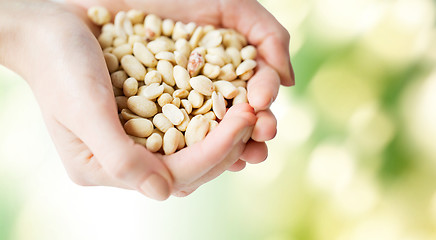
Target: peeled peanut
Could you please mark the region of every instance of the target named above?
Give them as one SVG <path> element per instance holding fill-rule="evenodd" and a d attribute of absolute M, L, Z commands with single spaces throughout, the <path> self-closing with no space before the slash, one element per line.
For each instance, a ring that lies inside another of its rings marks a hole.
<path fill-rule="evenodd" d="M 163 94 L 164 90 L 164 86 L 159 84 L 160 83 L 153 83 L 147 86 L 143 86 L 138 94 L 138 96 L 142 96 L 145 97 L 150 100 L 153 100 L 157 98 Z"/>
<path fill-rule="evenodd" d="M 124 21 L 123 26 L 125 33 L 129 36 L 133 35 L 134 34 L 133 25 L 131 21 L 129 20 L 131 19 L 126 18 Z"/>
<path fill-rule="evenodd" d="M 176 97 L 174 97 L 172 102 L 170 102 L 178 108 L 180 108 L 181 103 L 181 99 Z"/>
<path fill-rule="evenodd" d="M 219 56 L 218 55 L 206 54 L 205 57 L 206 62 L 212 64 L 217 65 L 221 67 L 224 66 L 225 63 L 223 59 Z"/>
<path fill-rule="evenodd" d="M 244 47 L 241 51 L 241 56 L 243 60 L 245 60 L 249 59 L 253 60 L 255 59 L 257 55 L 257 51 L 255 47 L 251 45 Z"/>
<path fill-rule="evenodd" d="M 214 112 L 212 111 L 210 111 L 204 114 L 202 115 L 209 120 L 216 120 L 216 116 Z"/>
<path fill-rule="evenodd" d="M 103 49 L 105 49 L 112 46 L 113 41 L 114 37 L 115 36 L 111 33 L 104 32 L 98 37 L 98 41 L 100 45 Z"/>
<path fill-rule="evenodd" d="M 210 120 L 209 123 L 209 129 L 210 127 L 209 132 L 210 132 L 214 130 L 218 125 L 218 122 L 214 120 Z"/>
<path fill-rule="evenodd" d="M 157 71 L 161 73 L 163 81 L 170 86 L 174 86 L 175 84 L 175 82 L 173 74 L 173 65 L 169 62 L 165 60 L 160 60 L 157 65 Z"/>
<path fill-rule="evenodd" d="M 151 121 L 147 119 L 143 118 L 136 118 L 128 120 L 124 125 L 124 128 L 127 134 L 137 137 L 140 137 L 145 138 L 151 135 L 154 127 Z"/>
<path fill-rule="evenodd" d="M 190 76 L 187 70 L 184 68 L 180 66 L 175 66 L 173 69 L 173 73 L 175 81 L 176 84 L 178 88 L 188 90 L 188 91 L 191 90 L 190 81 Z"/>
<path fill-rule="evenodd" d="M 213 106 L 213 110 L 215 114 L 218 119 L 223 119 L 224 116 L 226 112 L 226 102 L 223 96 L 219 91 L 218 94 L 215 92 L 213 92 L 212 96 Z"/>
<path fill-rule="evenodd" d="M 190 123 L 189 123 L 185 133 L 185 138 L 186 144 L 188 147 L 204 139 L 209 130 L 209 120 L 203 116 L 202 115 L 198 115 L 191 119 Z"/>
<path fill-rule="evenodd" d="M 121 70 L 114 72 L 111 75 L 111 79 L 112 85 L 120 89 L 122 89 L 124 84 L 124 82 L 128 77 L 125 71 Z"/>
<path fill-rule="evenodd" d="M 126 43 L 124 44 L 123 44 L 114 48 L 112 52 L 118 59 L 120 59 L 124 56 L 132 54 L 133 50 L 131 45 L 127 43 Z"/>
<path fill-rule="evenodd" d="M 203 28 L 204 27 L 200 26 L 196 28 L 191 37 L 189 41 L 189 43 L 191 47 L 192 48 L 196 47 L 203 36 L 204 35 Z"/>
<path fill-rule="evenodd" d="M 162 83 L 162 76 L 159 72 L 155 70 L 152 70 L 148 72 L 145 77 L 144 80 L 145 85 L 150 85 L 154 83 L 158 83 L 158 84 Z"/>
<path fill-rule="evenodd" d="M 134 78 L 129 78 L 124 81 L 123 88 L 123 92 L 126 97 L 130 97 L 136 95 L 136 94 L 138 90 L 138 81 Z"/>
<path fill-rule="evenodd" d="M 179 65 L 184 68 L 187 68 L 188 62 L 188 58 L 184 55 L 181 53 L 177 51 L 175 51 L 174 54 L 175 61 L 177 65 Z"/>
<path fill-rule="evenodd" d="M 162 84 L 164 87 L 164 93 L 167 93 L 171 95 L 175 92 L 173 91 L 175 91 L 173 87 L 170 86 L 164 82 Z"/>
<path fill-rule="evenodd" d="M 181 104 L 187 113 L 190 114 L 192 111 L 193 106 L 192 105 L 190 101 L 185 99 L 182 99 L 181 102 Z"/>
<path fill-rule="evenodd" d="M 155 40 L 148 43 L 147 46 L 150 51 L 154 54 L 156 54 L 163 51 L 167 51 L 171 52 L 174 51 L 174 46 L 175 48 L 174 42 L 164 37 L 160 37 Z"/>
<path fill-rule="evenodd" d="M 245 73 L 239 76 L 240 79 L 244 81 L 246 81 L 250 79 L 254 74 L 254 70 L 250 70 Z"/>
<path fill-rule="evenodd" d="M 167 104 L 162 107 L 162 112 L 169 121 L 174 125 L 179 125 L 184 119 L 183 113 L 180 110 L 180 109 L 173 104 Z"/>
<path fill-rule="evenodd" d="M 238 66 L 236 70 L 236 74 L 239 76 L 249 71 L 254 69 L 257 65 L 256 61 L 249 59 L 247 59 Z"/>
<path fill-rule="evenodd" d="M 165 19 L 164 21 L 163 19 L 162 26 L 162 34 L 168 37 L 169 36 L 171 36 L 173 31 L 174 27 L 175 24 L 173 20 L 169 19 Z"/>
<path fill-rule="evenodd" d="M 149 39 L 154 39 L 160 36 L 161 36 L 161 28 L 162 22 L 161 18 L 153 14 L 150 14 L 145 17 L 145 19 L 144 24 L 146 33 L 146 37 Z"/>
<path fill-rule="evenodd" d="M 166 116 L 162 113 L 157 113 L 153 118 L 153 122 L 154 126 L 162 132 L 164 133 L 173 126 L 173 125 L 169 119 L 165 117 Z"/>
<path fill-rule="evenodd" d="M 247 86 L 247 82 L 243 80 L 237 80 L 230 82 L 233 83 L 231 84 L 238 88 L 239 87 L 241 87 L 246 88 Z"/>
<path fill-rule="evenodd" d="M 188 99 L 191 104 L 193 108 L 198 108 L 202 106 L 203 105 L 204 97 L 204 96 L 195 90 L 193 90 L 189 93 L 188 98 Z"/>
<path fill-rule="evenodd" d="M 237 90 L 238 88 L 238 93 L 233 100 L 233 105 L 239 104 L 240 103 L 248 103 L 247 94 L 247 90 L 243 87 L 238 87 Z"/>
<path fill-rule="evenodd" d="M 119 62 L 117 57 L 114 55 L 110 53 L 104 53 L 104 56 L 106 64 L 110 73 L 112 73 L 118 70 L 119 66 Z"/>
<path fill-rule="evenodd" d="M 173 96 L 172 98 L 171 94 L 167 93 L 163 93 L 158 99 L 157 101 L 159 105 L 159 106 L 163 107 L 163 106 L 172 102 L 173 100 Z"/>
<path fill-rule="evenodd" d="M 177 51 L 187 57 L 189 57 L 189 56 L 191 52 L 191 47 L 188 42 L 187 40 L 182 38 L 182 39 L 177 40 L 175 43 L 175 47 L 176 51 Z"/>
<path fill-rule="evenodd" d="M 163 142 L 162 136 L 157 133 L 153 133 L 147 138 L 146 147 L 149 151 L 153 152 L 157 152 L 161 149 Z"/>
<path fill-rule="evenodd" d="M 127 38 L 127 35 L 124 29 L 124 22 L 127 17 L 126 18 L 126 13 L 122 11 L 121 11 L 117 13 L 115 17 L 114 22 L 116 34 L 119 37 L 123 38 Z"/>
<path fill-rule="evenodd" d="M 127 104 L 128 108 L 133 112 L 138 115 L 145 118 L 153 117 L 157 112 L 157 107 L 155 103 L 142 96 L 133 96 L 129 98 L 128 97 Z"/>
<path fill-rule="evenodd" d="M 220 92 L 223 96 L 223 97 L 227 99 L 231 99 L 235 97 L 238 93 L 238 89 L 230 82 L 221 80 L 222 81 L 217 81 L 213 83 L 214 87 L 215 87 L 216 91 Z"/>
<path fill-rule="evenodd" d="M 189 92 L 185 89 L 178 89 L 176 90 L 175 90 L 172 96 L 174 97 L 172 98 L 180 98 L 178 99 L 187 98 L 189 94 Z"/>
<path fill-rule="evenodd" d="M 182 132 L 178 131 L 177 135 L 179 136 L 178 145 L 177 150 L 183 149 L 186 145 L 185 140 L 185 138 Z"/>
<path fill-rule="evenodd" d="M 234 67 L 238 67 L 240 64 L 242 60 L 241 59 L 240 51 L 236 48 L 232 47 L 230 47 L 226 49 L 226 52 L 228 56 L 229 56 Z"/>
<path fill-rule="evenodd" d="M 204 47 L 207 48 L 215 47 L 219 46 L 222 42 L 223 38 L 220 31 L 218 30 L 215 30 L 208 32 L 202 39 L 199 44 Z"/>
<path fill-rule="evenodd" d="M 156 66 L 158 61 L 155 58 L 153 54 L 144 44 L 140 43 L 134 43 L 133 48 L 133 53 L 136 58 L 147 67 L 154 67 Z"/>
<path fill-rule="evenodd" d="M 131 111 L 128 109 L 122 109 L 121 112 L 121 116 L 122 116 L 124 120 L 128 121 L 128 120 L 136 118 L 140 118 L 140 117 L 136 115 Z"/>
<path fill-rule="evenodd" d="M 182 131 L 186 131 L 188 125 L 190 121 L 190 118 L 186 110 L 185 109 L 181 109 L 181 111 L 184 117 L 183 121 L 178 125 L 176 126 L 178 130 Z"/>
<path fill-rule="evenodd" d="M 144 66 L 133 56 L 131 55 L 127 55 L 121 58 L 121 65 L 126 73 L 130 76 L 135 78 L 137 80 L 144 80 L 145 74 L 146 74 L 146 70 Z"/>
<path fill-rule="evenodd" d="M 88 9 L 88 16 L 95 24 L 100 25 L 100 26 L 110 22 L 111 18 L 111 15 L 109 11 L 103 7 L 92 7 Z"/>
<path fill-rule="evenodd" d="M 212 99 L 208 99 L 201 107 L 193 111 L 192 114 L 195 115 L 204 114 L 210 111 L 212 107 L 213 101 L 212 103 Z"/>
<path fill-rule="evenodd" d="M 134 9 L 130 10 L 126 13 L 127 18 L 133 23 L 131 24 L 138 24 L 143 22 L 144 21 L 145 13 L 142 11 Z"/>
<path fill-rule="evenodd" d="M 173 127 L 169 129 L 168 129 L 163 138 L 163 149 L 165 154 L 168 155 L 174 153 L 177 149 L 179 145 L 180 136 L 178 135 L 182 134 L 175 128 Z"/>
<path fill-rule="evenodd" d="M 164 52 L 160 52 L 154 56 L 158 60 L 165 60 L 170 62 L 174 64 L 176 63 L 175 58 L 175 57 L 174 53 L 163 51 Z"/>
<path fill-rule="evenodd" d="M 145 34 L 145 29 L 143 24 L 136 24 L 133 26 L 134 34 L 136 34 L 136 35 L 141 37 L 144 38 L 146 33 Z"/>
<path fill-rule="evenodd" d="M 125 38 L 118 37 L 114 39 L 112 44 L 115 48 L 123 45 L 127 44 L 127 39 Z"/>
<path fill-rule="evenodd" d="M 216 79 L 219 75 L 221 70 L 219 66 L 208 63 L 207 62 L 203 68 L 202 73 L 207 77 L 211 79 Z"/>
<path fill-rule="evenodd" d="M 212 81 L 208 78 L 205 76 L 201 75 L 196 77 L 191 78 L 189 82 L 192 88 L 198 92 L 206 96 L 211 96 L 214 89 L 214 85 Z"/>
<path fill-rule="evenodd" d="M 229 81 L 235 80 L 237 77 L 235 70 L 233 66 L 233 64 L 228 64 L 226 65 L 220 69 L 220 73 L 218 77 L 219 79 Z"/>
<path fill-rule="evenodd" d="M 189 35 L 189 34 L 183 23 L 178 21 L 179 22 L 176 22 L 174 27 L 172 35 L 172 39 L 176 40 L 176 41 L 180 39 L 187 39 Z"/>

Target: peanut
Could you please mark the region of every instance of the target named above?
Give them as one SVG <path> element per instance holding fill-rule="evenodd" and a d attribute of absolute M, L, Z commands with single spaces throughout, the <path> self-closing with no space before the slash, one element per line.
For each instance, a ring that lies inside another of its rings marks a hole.
<path fill-rule="evenodd" d="M 112 73 L 118 70 L 119 66 L 119 62 L 117 57 L 114 55 L 110 53 L 104 53 L 104 56 L 106 64 L 110 73 Z"/>
<path fill-rule="evenodd" d="M 143 81 L 146 73 L 146 69 L 145 68 L 134 56 L 130 55 L 125 55 L 121 60 L 121 65 L 127 74 L 132 77 L 136 79 L 136 80 Z"/>
<path fill-rule="evenodd" d="M 117 13 L 112 24 L 109 11 L 101 7 L 88 9 L 89 18 L 97 25 L 101 26 L 102 32 L 98 38 L 111 80 L 119 118 L 126 132 L 134 142 L 144 146 L 151 152 L 171 154 L 187 146 L 191 146 L 204 139 L 206 135 L 219 125 L 217 121 L 222 120 L 226 113 L 227 107 L 247 102 L 247 81 L 255 75 L 257 51 L 254 46 L 248 45 L 244 36 L 232 29 L 218 29 L 211 25 L 199 26 L 192 22 L 186 24 L 169 19 L 162 19 L 158 16 L 137 10 L 122 11 Z"/>
<path fill-rule="evenodd" d="M 165 116 L 168 120 L 170 120 L 173 125 L 177 125 L 181 124 L 184 119 L 183 113 L 180 110 L 180 109 L 173 104 L 167 104 L 162 107 L 162 111 Z"/>
<path fill-rule="evenodd" d="M 175 84 L 175 82 L 173 74 L 173 67 L 171 63 L 165 60 L 160 60 L 157 65 L 157 71 L 161 73 L 162 77 L 164 82 L 170 86 L 174 86 Z"/>
<path fill-rule="evenodd" d="M 226 99 L 231 99 L 235 97 L 238 93 L 238 89 L 232 84 L 230 82 L 221 80 L 222 81 L 217 81 L 213 83 L 214 86 L 216 90 L 222 94 Z"/>
<path fill-rule="evenodd" d="M 103 7 L 90 7 L 92 8 L 88 9 L 88 16 L 95 24 L 100 26 L 105 24 L 109 23 L 111 19 L 111 15 L 108 10 Z"/>
<path fill-rule="evenodd" d="M 218 119 L 223 119 L 224 116 L 226 112 L 226 102 L 223 96 L 219 91 L 218 94 L 215 92 L 213 92 L 212 96 L 213 106 L 213 110 L 215 114 Z"/>
<path fill-rule="evenodd" d="M 147 67 L 154 67 L 156 66 L 158 62 L 155 58 L 155 57 L 152 53 L 144 44 L 140 43 L 134 43 L 133 48 L 133 53 L 136 58 Z"/>
<path fill-rule="evenodd" d="M 173 125 L 170 120 L 168 120 L 163 113 L 157 113 L 153 118 L 153 123 L 156 127 L 158 129 L 162 132 L 164 133 L 173 126 Z"/>
<path fill-rule="evenodd" d="M 147 119 L 141 118 L 136 118 L 128 120 L 124 125 L 124 128 L 127 134 L 137 137 L 145 138 L 151 135 L 153 130 L 153 125 L 151 121 Z"/>
<path fill-rule="evenodd" d="M 122 89 L 124 84 L 124 82 L 128 77 L 125 71 L 121 70 L 120 70 L 111 74 L 111 79 L 112 85 L 120 89 Z"/>
<path fill-rule="evenodd" d="M 155 103 L 142 96 L 133 96 L 127 99 L 127 106 L 131 111 L 140 116 L 146 118 L 153 117 L 157 112 L 157 108 Z"/>
<path fill-rule="evenodd" d="M 136 94 L 138 90 L 138 81 L 134 78 L 128 78 L 125 82 L 124 80 L 123 88 L 123 92 L 126 97 L 130 97 L 136 95 Z"/>
<path fill-rule="evenodd" d="M 214 89 L 214 85 L 212 81 L 208 78 L 205 76 L 201 75 L 196 77 L 191 78 L 189 82 L 192 88 L 198 92 L 206 96 L 211 96 Z"/>
<path fill-rule="evenodd" d="M 191 119 L 189 123 L 185 133 L 185 140 L 186 144 L 188 147 L 204 139 L 209 130 L 209 120 L 203 116 L 202 115 L 198 115 Z"/>
<path fill-rule="evenodd" d="M 158 152 L 161 148 L 163 143 L 162 136 L 161 136 L 157 133 L 152 133 L 147 139 L 146 143 L 146 147 L 149 151 L 154 152 Z"/>
<path fill-rule="evenodd" d="M 179 134 L 181 134 L 176 128 L 172 127 L 173 128 L 168 129 L 163 138 L 163 149 L 165 154 L 168 155 L 174 153 L 177 149 L 179 145 L 179 142 L 180 138 Z"/>

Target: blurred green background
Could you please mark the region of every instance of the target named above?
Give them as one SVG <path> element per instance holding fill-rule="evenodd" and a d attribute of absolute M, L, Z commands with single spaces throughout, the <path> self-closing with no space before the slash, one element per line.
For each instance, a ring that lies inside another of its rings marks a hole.
<path fill-rule="evenodd" d="M 297 87 L 282 90 L 273 108 L 278 118 L 278 137 L 269 143 L 270 151 L 268 160 L 262 164 L 250 166 L 240 173 L 227 173 L 184 199 L 174 198 L 162 203 L 149 200 L 134 192 L 102 187 L 78 187 L 69 180 L 46 131 L 39 109 L 29 88 L 19 77 L 4 68 L 0 69 L 0 240 L 45 239 L 165 239 L 318 240 L 436 240 L 436 91 L 435 0 L 265 0 L 261 3 L 292 33 L 291 54 L 297 78 Z"/>

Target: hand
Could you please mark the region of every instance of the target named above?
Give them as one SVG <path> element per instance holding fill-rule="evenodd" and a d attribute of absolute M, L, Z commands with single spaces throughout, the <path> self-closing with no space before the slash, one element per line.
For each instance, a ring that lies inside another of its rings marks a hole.
<path fill-rule="evenodd" d="M 267 157 L 267 148 L 265 141 L 272 139 L 276 133 L 276 120 L 269 108 L 277 96 L 280 84 L 287 86 L 294 85 L 294 73 L 290 62 L 289 47 L 290 36 L 286 29 L 266 10 L 255 0 L 187 0 L 183 1 L 165 0 L 128 0 L 115 2 L 107 0 L 68 0 L 68 2 L 81 6 L 85 9 L 98 5 L 104 6 L 111 10 L 113 14 L 121 10 L 140 9 L 148 13 L 153 13 L 165 18 L 169 18 L 186 22 L 193 21 L 200 24 L 211 24 L 217 26 L 236 29 L 247 37 L 249 43 L 257 46 L 259 52 L 258 61 L 259 65 L 256 73 L 247 85 L 249 104 L 256 110 L 257 121 L 255 125 L 252 137 L 239 161 L 232 165 L 228 170 L 237 171 L 242 170 L 247 162 L 256 163 L 262 162 Z M 189 9 L 189 11 L 180 11 L 180 9 Z"/>
<path fill-rule="evenodd" d="M 50 3 L 18 1 L 2 1 L 3 20 L 14 21 L 18 30 L 5 28 L 1 31 L 10 31 L 18 42 L 2 37 L 0 51 L 3 57 L 0 61 L 22 75 L 30 84 L 40 105 L 49 130 L 69 174 L 76 183 L 83 185 L 107 185 L 137 190 L 155 199 L 166 199 L 171 192 L 175 195 L 187 195 L 202 184 L 216 177 L 237 160 L 244 149 L 241 132 L 247 132 L 256 120 L 251 108 L 247 105 L 241 105 L 236 109 L 230 110 L 217 131 L 212 132 L 203 142 L 171 156 L 164 157 L 150 153 L 141 146 L 137 146 L 127 137 L 118 121 L 109 78 L 99 46 L 82 19 L 69 9 Z M 249 155 L 249 147 L 254 143 L 249 143 L 243 155 Z M 36 20 L 40 23 L 36 29 L 33 24 Z M 45 15 L 38 14 L 45 10 Z M 35 42 L 40 43 L 35 47 Z"/>

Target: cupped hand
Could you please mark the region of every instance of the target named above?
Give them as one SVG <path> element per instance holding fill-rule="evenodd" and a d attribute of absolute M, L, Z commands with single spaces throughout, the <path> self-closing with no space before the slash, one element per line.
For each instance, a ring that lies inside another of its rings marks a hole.
<path fill-rule="evenodd" d="M 83 9 L 62 6 L 50 3 L 34 1 L 11 1 L 2 1 L 5 16 L 9 15 L 10 19 L 19 16 L 17 30 L 10 30 L 13 34 L 13 39 L 0 39 L 4 44 L 0 51 L 4 53 L 0 61 L 23 76 L 29 83 L 40 105 L 48 128 L 69 175 L 79 185 L 105 185 L 137 190 L 152 198 L 160 200 L 166 199 L 170 194 L 181 196 L 187 195 L 203 184 L 215 178 L 227 169 L 234 170 L 242 169 L 246 161 L 254 163 L 263 161 L 266 157 L 266 146 L 263 141 L 270 139 L 275 133 L 275 118 L 268 109 L 278 90 L 280 79 L 288 86 L 292 74 L 279 73 L 270 64 L 268 59 L 260 48 L 260 64 L 257 73 L 249 83 L 248 87 L 250 104 L 257 112 L 256 116 L 252 107 L 244 104 L 231 108 L 220 125 L 207 136 L 205 140 L 170 156 L 163 156 L 151 153 L 141 146 L 135 144 L 125 133 L 118 119 L 117 112 L 109 77 L 101 50 L 95 38 L 86 24 Z M 214 19 L 204 13 L 205 23 Z M 135 7 L 121 4 L 118 9 Z M 252 139 L 246 143 L 254 127 Z M 262 42 L 252 43 L 259 47 Z M 19 42 L 12 43 L 17 37 Z M 35 27 L 34 22 L 40 23 Z"/>
<path fill-rule="evenodd" d="M 259 163 L 266 159 L 267 153 L 267 148 L 265 141 L 272 139 L 276 133 L 276 120 L 269 108 L 277 96 L 280 85 L 291 86 L 295 84 L 294 74 L 290 60 L 289 49 L 290 36 L 286 29 L 260 4 L 255 0 L 188 0 L 184 1 L 164 0 L 126 0 L 117 2 L 106 0 L 68 0 L 68 2 L 86 8 L 98 5 L 104 6 L 111 10 L 113 14 L 121 10 L 138 9 L 164 17 L 182 21 L 186 23 L 191 21 L 201 24 L 210 24 L 220 27 L 236 29 L 247 37 L 249 43 L 255 45 L 258 50 L 258 65 L 256 73 L 248 83 L 248 99 L 251 106 L 255 109 L 257 118 L 252 137 L 240 159 L 227 170 L 236 171 L 242 170 L 247 162 L 252 163 Z"/>

